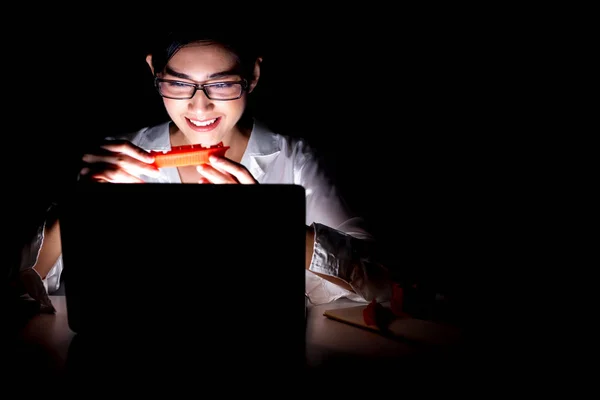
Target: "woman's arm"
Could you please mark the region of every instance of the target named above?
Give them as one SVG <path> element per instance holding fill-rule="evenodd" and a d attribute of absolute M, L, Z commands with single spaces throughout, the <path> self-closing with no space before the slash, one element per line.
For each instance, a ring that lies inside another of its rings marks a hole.
<path fill-rule="evenodd" d="M 307 226 L 306 237 L 306 259 L 305 268 L 309 271 L 312 262 L 313 256 L 314 247 L 315 239 L 315 231 L 313 226 Z M 345 281 L 337 277 L 330 275 L 323 274 L 318 272 L 311 271 L 316 275 L 345 289 L 354 293 L 354 288 Z"/>
<path fill-rule="evenodd" d="M 58 220 L 54 219 L 46 224 L 44 231 L 44 237 L 37 261 L 33 267 L 43 280 L 45 279 L 51 269 L 56 263 L 61 253 L 60 229 Z"/>
<path fill-rule="evenodd" d="M 45 244 L 53 242 L 53 238 L 58 235 L 53 232 L 59 229 L 54 227 L 54 220 L 51 215 L 51 206 L 37 224 L 36 231 L 26 237 L 22 245 L 20 255 L 18 280 L 16 285 L 24 289 L 24 293 L 26 293 L 40 305 L 40 312 L 55 312 L 54 308 L 48 296 L 48 292 L 43 280 L 42 273 L 46 276 L 54 263 L 48 257 L 48 251 L 55 246 L 50 245 L 45 248 Z M 50 263 L 50 265 L 46 270 L 45 263 Z M 51 238 L 47 243 L 48 233 Z M 24 221 L 27 225 L 30 221 Z M 41 263 L 40 264 L 40 260 L 45 260 Z"/>
<path fill-rule="evenodd" d="M 379 254 L 377 243 L 366 227 L 364 219 L 352 212 L 340 194 L 335 184 L 316 158 L 306 153 L 298 155 L 296 169 L 302 172 L 299 182 L 306 190 L 307 223 L 314 229 L 307 236 L 307 269 L 312 273 L 354 294 L 367 301 L 375 300 L 384 301 L 390 298 L 392 286 L 389 271 L 383 264 Z M 333 298 L 338 295 L 325 294 L 326 297 Z"/>
<path fill-rule="evenodd" d="M 342 230 L 335 229 L 320 223 L 315 223 L 314 255 L 309 269 L 312 273 L 321 277 L 327 276 L 336 278 L 336 281 L 329 280 L 339 285 L 340 281 L 345 283 L 344 288 L 350 286 L 352 291 L 366 301 L 376 300 L 381 301 L 389 300 L 392 293 L 392 282 L 390 272 L 382 262 L 375 241 L 362 238 L 357 238 Z"/>

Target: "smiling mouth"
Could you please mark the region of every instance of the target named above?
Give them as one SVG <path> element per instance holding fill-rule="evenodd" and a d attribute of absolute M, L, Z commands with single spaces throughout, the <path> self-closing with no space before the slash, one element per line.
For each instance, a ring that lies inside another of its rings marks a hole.
<path fill-rule="evenodd" d="M 188 118 L 189 121 L 194 125 L 200 127 L 206 127 L 211 125 L 215 123 L 218 119 L 218 118 L 207 120 L 202 121 L 194 120 Z"/>
<path fill-rule="evenodd" d="M 200 120 L 192 119 L 185 117 L 186 121 L 189 129 L 190 129 L 196 132 L 203 133 L 209 132 L 215 130 L 220 124 L 222 117 L 217 117 L 212 119 L 208 119 Z"/>

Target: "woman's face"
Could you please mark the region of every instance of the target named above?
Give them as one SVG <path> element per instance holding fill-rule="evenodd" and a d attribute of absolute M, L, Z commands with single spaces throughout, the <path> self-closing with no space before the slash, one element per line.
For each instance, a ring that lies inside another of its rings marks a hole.
<path fill-rule="evenodd" d="M 191 143 L 200 143 L 204 145 L 213 145 L 222 141 L 228 146 L 233 131 L 244 111 L 247 101 L 247 91 L 243 91 L 240 98 L 232 100 L 219 100 L 209 99 L 202 90 L 197 90 L 191 99 L 175 99 L 163 98 L 165 108 L 172 120 Z M 187 83 L 204 84 L 223 83 L 212 87 L 216 96 L 233 97 L 237 87 L 231 84 L 242 80 L 235 55 L 220 45 L 212 43 L 194 43 L 181 47 L 169 61 L 164 71 L 158 75 L 159 78 L 176 81 L 167 83 L 169 90 L 176 92 L 185 86 L 176 82 Z M 248 82 L 250 91 L 254 86 L 256 82 Z"/>

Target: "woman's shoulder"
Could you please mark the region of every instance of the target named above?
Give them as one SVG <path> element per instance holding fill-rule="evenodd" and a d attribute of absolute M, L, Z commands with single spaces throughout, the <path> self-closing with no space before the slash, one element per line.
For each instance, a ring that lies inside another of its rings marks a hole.
<path fill-rule="evenodd" d="M 169 149 L 170 145 L 169 138 L 169 121 L 168 121 L 149 126 L 146 126 L 136 130 L 123 133 L 118 135 L 114 135 L 106 138 L 108 140 L 127 140 L 140 147 L 147 150 L 164 150 Z"/>
<path fill-rule="evenodd" d="M 279 152 L 292 156 L 315 156 L 316 150 L 306 138 L 294 133 L 284 131 L 271 128 L 268 124 L 262 121 L 255 120 L 254 125 L 253 132 L 255 152 L 265 154 Z"/>

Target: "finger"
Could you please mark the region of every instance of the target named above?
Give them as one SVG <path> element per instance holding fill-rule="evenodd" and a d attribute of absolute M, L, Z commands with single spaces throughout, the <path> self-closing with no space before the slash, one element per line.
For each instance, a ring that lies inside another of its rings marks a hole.
<path fill-rule="evenodd" d="M 202 175 L 204 179 L 208 180 L 209 183 L 218 184 L 235 184 L 239 183 L 235 178 L 235 177 L 227 173 L 219 171 L 209 164 L 203 164 L 196 167 L 198 173 Z"/>
<path fill-rule="evenodd" d="M 105 174 L 96 174 L 94 175 L 90 175 L 88 179 L 94 181 L 100 182 L 117 183 L 144 183 L 143 180 L 132 175 L 127 175 L 123 174 L 119 176 L 114 176 L 110 177 Z"/>
<path fill-rule="evenodd" d="M 117 153 L 122 153 L 145 163 L 150 164 L 154 162 L 154 157 L 152 156 L 146 151 L 128 141 L 110 141 L 103 143 L 100 147 L 107 150 Z"/>
<path fill-rule="evenodd" d="M 144 181 L 140 178 L 121 169 L 107 166 L 101 168 L 95 167 L 97 168 L 89 167 L 84 167 L 80 172 L 80 180 L 84 180 L 115 183 L 143 183 Z"/>
<path fill-rule="evenodd" d="M 238 182 L 242 184 L 256 184 L 257 182 L 255 178 L 251 174 L 244 166 L 222 157 L 210 156 L 209 159 L 210 165 L 219 170 L 231 175 L 235 177 Z"/>
<path fill-rule="evenodd" d="M 123 153 L 108 153 L 106 154 L 86 154 L 81 158 L 85 163 L 92 164 L 108 164 L 116 166 L 126 171 L 131 174 L 138 175 L 143 174 L 154 177 L 160 176 L 160 171 L 154 166 L 138 160 Z"/>

